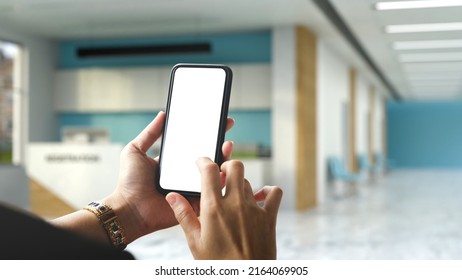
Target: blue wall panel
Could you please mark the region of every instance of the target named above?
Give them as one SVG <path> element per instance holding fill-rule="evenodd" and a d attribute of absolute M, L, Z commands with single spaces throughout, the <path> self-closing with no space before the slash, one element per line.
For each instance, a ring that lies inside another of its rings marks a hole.
<path fill-rule="evenodd" d="M 59 114 L 59 128 L 76 126 L 81 127 L 81 126 L 86 127 L 105 128 L 109 131 L 111 142 L 126 144 L 142 131 L 146 125 L 150 123 L 157 113 L 158 112 L 146 112 L 142 113 L 63 113 Z"/>
<path fill-rule="evenodd" d="M 63 69 L 89 67 L 113 67 L 138 66 L 173 65 L 179 63 L 227 63 L 270 62 L 271 58 L 271 31 L 262 31 L 260 32 L 238 33 L 215 35 L 180 36 L 176 37 L 172 36 L 137 39 L 90 40 L 67 41 L 60 43 L 58 67 Z M 153 44 L 160 44 L 202 43 L 204 42 L 210 43 L 212 51 L 208 54 L 180 54 L 164 55 L 134 56 L 103 58 L 79 58 L 77 55 L 77 49 L 81 47 L 142 46 Z"/>
<path fill-rule="evenodd" d="M 94 40 L 81 40 L 61 42 L 59 50 L 59 59 L 58 68 L 67 69 L 91 67 L 129 67 L 171 65 L 182 62 L 187 63 L 271 63 L 271 31 L 259 31 L 257 32 L 221 34 L 211 35 L 183 36 L 169 36 L 150 38 L 142 38 Z M 58 115 L 60 129 L 66 126 L 80 126 L 105 127 L 110 131 L 112 142 L 127 143 L 134 137 L 150 122 L 157 112 L 150 112 L 140 113 L 135 112 L 131 113 L 93 113 L 89 114 L 71 113 L 62 113 Z M 76 56 L 78 47 L 141 46 L 151 44 L 197 43 L 200 42 L 210 42 L 212 51 L 208 54 L 159 55 L 136 57 L 90 58 L 83 59 Z M 263 111 L 235 111 L 229 113 L 236 121 L 236 127 L 227 135 L 228 139 L 243 143 L 258 143 L 264 146 L 271 146 L 271 114 L 269 110 Z"/>
<path fill-rule="evenodd" d="M 388 124 L 388 157 L 395 167 L 416 168 L 462 168 L 462 102 L 404 102 L 402 103 L 391 103 L 387 104 Z"/>
<path fill-rule="evenodd" d="M 59 115 L 60 127 L 80 126 L 105 128 L 110 132 L 111 142 L 126 144 L 134 138 L 146 125 L 150 123 L 157 114 L 157 112 L 145 112 L 141 113 L 62 113 Z M 227 133 L 226 139 L 242 143 L 256 143 L 266 147 L 271 147 L 271 114 L 269 110 L 264 110 L 260 111 L 230 111 L 228 115 L 235 120 L 235 125 L 232 130 Z"/>

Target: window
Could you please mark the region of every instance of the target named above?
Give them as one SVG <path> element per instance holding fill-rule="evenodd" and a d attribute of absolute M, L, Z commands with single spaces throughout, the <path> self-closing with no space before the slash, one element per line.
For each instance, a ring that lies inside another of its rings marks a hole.
<path fill-rule="evenodd" d="M 18 144 L 17 133 L 17 128 L 15 120 L 15 115 L 17 115 L 15 103 L 17 102 L 20 91 L 16 77 L 19 55 L 19 48 L 17 45 L 4 41 L 0 41 L 0 164 L 11 164 L 15 162 L 14 150 L 16 150 L 14 146 Z"/>

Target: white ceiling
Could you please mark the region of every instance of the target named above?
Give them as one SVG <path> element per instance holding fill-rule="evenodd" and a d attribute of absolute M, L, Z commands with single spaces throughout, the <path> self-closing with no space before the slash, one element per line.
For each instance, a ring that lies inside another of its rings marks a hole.
<path fill-rule="evenodd" d="M 462 48 L 407 50 L 395 51 L 392 47 L 393 42 L 400 41 L 449 40 L 462 39 L 462 31 L 440 32 L 424 32 L 389 34 L 385 34 L 385 26 L 390 25 L 434 23 L 457 22 L 462 22 L 462 7 L 457 7 L 380 11 L 374 10 L 374 5 L 378 0 L 331 0 L 333 4 L 342 15 L 361 43 L 399 92 L 404 99 L 411 99 L 426 100 L 430 99 L 447 100 L 462 100 Z M 454 53 L 449 58 L 448 53 Z"/>
<path fill-rule="evenodd" d="M 53 38 L 87 38 L 154 35 L 161 34 L 173 34 L 196 33 L 267 28 L 276 25 L 283 25 L 298 22 L 308 24 L 313 22 L 313 4 L 308 0 L 290 0 L 290 4 L 285 0 L 254 0 L 250 1 L 242 0 L 227 1 L 223 0 L 81 0 L 0 0 L 0 23 L 33 33 Z"/>
<path fill-rule="evenodd" d="M 230 1 L 218 0 L 24 0 L 0 0 L 0 26 L 52 39 L 64 39 L 194 34 L 217 32 L 254 30 L 294 24 L 308 25 L 351 63 L 359 68 L 366 68 L 365 64 L 317 8 L 310 0 L 236 0 Z M 384 33 L 384 25 L 391 24 L 422 23 L 462 21 L 462 7 L 377 12 L 373 8 L 374 0 L 330 0 L 350 27 L 369 54 L 404 99 L 462 99 L 462 58 L 458 62 L 448 61 L 441 63 L 430 62 L 420 63 L 404 63 L 399 60 L 401 55 L 408 55 L 400 58 L 405 60 L 415 60 L 414 53 L 455 52 L 462 56 L 462 48 L 447 50 L 394 51 L 391 47 L 393 41 L 449 39 L 462 39 L 462 31 L 400 34 L 388 35 Z M 366 78 L 377 81 L 376 77 L 370 76 Z M 430 54 L 430 60 L 434 60 L 435 55 Z"/>

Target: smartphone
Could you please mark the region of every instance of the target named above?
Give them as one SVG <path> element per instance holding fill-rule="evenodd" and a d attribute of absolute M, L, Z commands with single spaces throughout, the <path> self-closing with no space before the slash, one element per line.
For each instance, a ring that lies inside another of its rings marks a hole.
<path fill-rule="evenodd" d="M 172 191 L 189 196 L 199 196 L 201 189 L 201 180 L 200 173 L 196 165 L 196 160 L 200 157 L 207 157 L 219 164 L 223 161 L 221 148 L 224 141 L 232 81 L 232 71 L 228 66 L 222 65 L 200 64 L 177 64 L 171 70 L 169 91 L 166 109 L 166 117 L 159 157 L 158 187 L 161 193 L 165 194 Z"/>

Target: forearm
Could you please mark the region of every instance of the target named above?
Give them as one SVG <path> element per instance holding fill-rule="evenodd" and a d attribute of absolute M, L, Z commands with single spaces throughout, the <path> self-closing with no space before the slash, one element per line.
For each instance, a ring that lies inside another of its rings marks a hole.
<path fill-rule="evenodd" d="M 106 244 L 111 245 L 110 240 L 104 228 L 98 218 L 92 213 L 86 210 L 80 210 L 70 214 L 51 220 L 50 223 L 55 226 L 64 229 L 71 231 L 86 237 L 100 242 Z"/>
<path fill-rule="evenodd" d="M 83 209 L 50 221 L 54 226 L 69 230 L 86 237 L 109 245 L 112 244 L 110 237 L 110 235 L 97 215 L 91 211 Z M 144 234 L 140 232 L 140 219 L 137 219 L 132 208 L 131 210 L 127 203 L 124 203 L 124 199 L 114 193 L 101 201 L 107 206 L 111 207 L 117 218 L 118 224 L 125 237 L 125 244 L 128 244 Z"/>

